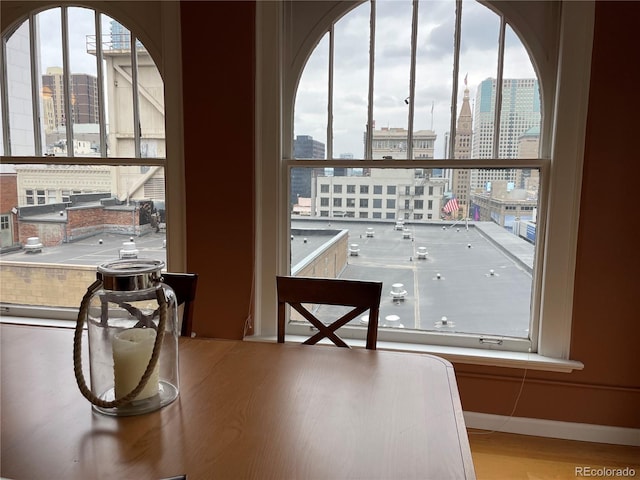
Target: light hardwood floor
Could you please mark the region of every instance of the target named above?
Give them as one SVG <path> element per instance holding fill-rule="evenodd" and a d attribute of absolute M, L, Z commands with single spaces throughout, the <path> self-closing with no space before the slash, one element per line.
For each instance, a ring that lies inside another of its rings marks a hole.
<path fill-rule="evenodd" d="M 495 432 L 491 433 L 470 429 L 468 433 L 477 480 L 557 480 L 587 478 L 616 478 L 623 479 L 628 477 L 611 475 L 599 476 L 580 476 L 576 469 L 582 467 L 584 472 L 587 467 L 595 470 L 604 468 L 613 469 L 629 467 L 635 471 L 635 478 L 640 480 L 640 447 L 624 446 L 529 436 Z"/>

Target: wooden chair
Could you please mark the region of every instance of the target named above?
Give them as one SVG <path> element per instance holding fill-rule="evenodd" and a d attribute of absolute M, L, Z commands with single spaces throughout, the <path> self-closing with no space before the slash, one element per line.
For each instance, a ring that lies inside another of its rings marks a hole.
<path fill-rule="evenodd" d="M 282 276 L 277 276 L 278 319 L 277 334 L 277 343 L 284 343 L 285 336 L 286 308 L 286 303 L 297 311 L 319 331 L 302 344 L 315 345 L 319 340 L 326 337 L 339 347 L 350 347 L 334 332 L 369 309 L 369 315 L 366 348 L 376 350 L 377 333 L 382 286 L 382 282 L 373 282 L 337 279 Z M 326 326 L 302 304 L 313 304 L 334 305 L 354 307 L 351 311 Z"/>
<path fill-rule="evenodd" d="M 188 273 L 171 273 L 167 272 L 162 274 L 163 282 L 172 288 L 176 295 L 178 307 L 182 306 L 181 327 L 181 336 L 192 336 L 193 308 L 193 304 L 195 300 L 197 286 L 198 274 Z"/>

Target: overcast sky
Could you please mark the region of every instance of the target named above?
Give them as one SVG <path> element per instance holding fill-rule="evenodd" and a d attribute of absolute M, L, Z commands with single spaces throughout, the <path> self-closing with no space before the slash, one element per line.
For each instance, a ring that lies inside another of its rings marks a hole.
<path fill-rule="evenodd" d="M 450 113 L 452 85 L 455 2 L 448 0 L 438 0 L 419 3 L 415 95 L 414 130 L 433 129 L 437 136 L 435 158 L 441 158 L 444 153 L 445 135 L 450 129 Z M 333 129 L 335 158 L 342 153 L 350 153 L 359 159 L 363 154 L 363 136 L 367 120 L 369 32 L 370 8 L 368 2 L 352 10 L 336 24 L 335 35 Z M 409 107 L 404 101 L 410 94 L 410 73 L 412 5 L 410 0 L 377 0 L 374 93 L 374 114 L 375 128 L 388 127 L 408 128 Z M 463 7 L 457 110 L 461 107 L 464 88 L 464 80 L 467 75 L 472 105 L 478 84 L 486 78 L 496 77 L 498 49 L 499 17 L 487 8 L 475 2 L 465 0 Z M 295 135 L 310 135 L 326 144 L 327 102 L 328 34 L 320 42 L 309 59 L 300 83 L 296 102 L 295 121 Z M 504 78 L 534 78 L 535 74 L 527 53 L 513 31 L 506 29 Z"/>

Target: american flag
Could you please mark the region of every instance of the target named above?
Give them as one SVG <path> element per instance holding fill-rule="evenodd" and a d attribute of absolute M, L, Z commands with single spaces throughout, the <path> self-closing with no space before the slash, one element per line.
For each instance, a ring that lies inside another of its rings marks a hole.
<path fill-rule="evenodd" d="M 459 209 L 459 207 L 458 202 L 456 198 L 451 198 L 446 204 L 443 209 L 444 213 L 449 213 L 460 210 Z"/>

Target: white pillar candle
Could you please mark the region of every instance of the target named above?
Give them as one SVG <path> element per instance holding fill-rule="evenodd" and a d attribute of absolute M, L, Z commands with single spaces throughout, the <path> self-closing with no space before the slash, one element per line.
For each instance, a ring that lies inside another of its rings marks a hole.
<path fill-rule="evenodd" d="M 115 398 L 120 398 L 131 392 L 139 383 L 148 365 L 151 358 L 156 337 L 156 331 L 152 328 L 131 328 L 114 335 L 114 339 L 112 344 L 114 364 L 115 390 Z M 157 394 L 159 390 L 159 360 L 141 393 L 134 399 L 139 400 L 151 397 Z"/>

